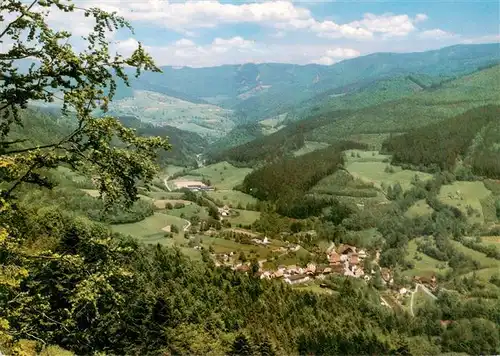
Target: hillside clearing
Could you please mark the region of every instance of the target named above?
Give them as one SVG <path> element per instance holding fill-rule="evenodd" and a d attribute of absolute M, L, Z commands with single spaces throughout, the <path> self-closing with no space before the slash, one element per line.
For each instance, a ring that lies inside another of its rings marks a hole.
<path fill-rule="evenodd" d="M 249 204 L 255 204 L 258 200 L 250 195 L 249 195 L 239 191 L 233 190 L 218 190 L 216 191 L 211 191 L 207 192 L 209 197 L 215 200 L 219 200 L 222 204 L 234 207 L 238 207 L 240 203 L 242 207 L 246 207 L 248 203 Z"/>
<path fill-rule="evenodd" d="M 224 161 L 225 162 L 220 162 L 200 168 L 191 171 L 185 176 L 178 178 L 179 181 L 184 180 L 191 179 L 199 181 L 203 178 L 210 181 L 210 185 L 222 190 L 230 190 L 242 183 L 246 175 L 250 173 L 252 170 L 248 168 L 241 168 L 235 167 L 229 163 Z M 188 174 L 192 172 L 192 176 Z"/>
<path fill-rule="evenodd" d="M 429 277 L 435 274 L 447 272 L 445 271 L 449 268 L 446 267 L 446 262 L 440 261 L 418 251 L 417 250 L 417 240 L 412 240 L 408 243 L 407 252 L 407 257 L 414 265 L 412 269 L 407 270 L 403 272 L 403 275 L 410 276 L 416 276 Z M 445 268 L 438 268 L 439 265 Z"/>
<path fill-rule="evenodd" d="M 228 218 L 229 222 L 233 225 L 250 225 L 260 218 L 260 212 L 245 210 L 235 209 L 233 210 L 240 215 L 236 216 L 232 216 Z"/>
<path fill-rule="evenodd" d="M 304 141 L 304 146 L 292 153 L 296 156 L 304 155 L 305 154 L 321 149 L 328 147 L 329 145 L 328 143 L 311 141 Z"/>
<path fill-rule="evenodd" d="M 363 181 L 374 184 L 378 189 L 382 189 L 383 185 L 387 186 L 399 183 L 404 190 L 410 189 L 412 185 L 412 182 L 417 176 L 419 180 L 424 181 L 432 179 L 432 175 L 418 171 L 408 170 L 404 170 L 399 167 L 392 166 L 388 163 L 377 161 L 355 161 L 353 162 L 349 162 L 346 166 L 347 170 L 356 178 L 362 179 Z M 391 171 L 386 171 L 389 166 Z"/>
<path fill-rule="evenodd" d="M 471 223 L 478 223 L 483 224 L 485 221 L 485 216 L 481 202 L 481 200 L 488 198 L 492 193 L 487 189 L 483 183 L 479 181 L 471 182 L 465 182 L 457 181 L 450 185 L 443 185 L 438 196 L 439 200 L 445 204 L 453 206 L 461 210 Z"/>
<path fill-rule="evenodd" d="M 171 244 L 173 239 L 168 239 L 164 237 L 165 233 L 164 228 L 169 225 L 176 225 L 181 232 L 186 223 L 184 220 L 178 217 L 160 213 L 153 213 L 155 214 L 141 221 L 134 223 L 112 225 L 111 229 L 116 232 L 131 236 L 137 238 L 140 242 L 154 244 L 158 243 L 165 244 Z"/>
<path fill-rule="evenodd" d="M 427 203 L 424 199 L 416 201 L 405 213 L 405 216 L 411 219 L 418 217 L 427 216 L 429 216 L 434 210 Z"/>

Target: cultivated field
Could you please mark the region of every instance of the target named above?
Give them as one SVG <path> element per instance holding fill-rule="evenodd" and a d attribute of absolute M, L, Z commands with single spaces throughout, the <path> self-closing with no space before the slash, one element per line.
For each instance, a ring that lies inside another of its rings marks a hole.
<path fill-rule="evenodd" d="M 483 182 L 478 181 L 472 182 L 459 182 L 457 181 L 450 185 L 442 186 L 440 193 L 438 196 L 439 200 L 446 204 L 456 207 L 462 211 L 471 223 L 475 223 L 476 222 L 482 224 L 485 222 L 485 215 L 489 216 L 492 213 L 483 211 L 483 206 L 482 201 L 488 198 L 492 193 L 484 186 Z"/>

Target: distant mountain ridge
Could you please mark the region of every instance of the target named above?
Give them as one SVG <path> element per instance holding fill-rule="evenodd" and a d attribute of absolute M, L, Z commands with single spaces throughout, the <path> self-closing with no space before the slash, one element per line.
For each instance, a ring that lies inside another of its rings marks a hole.
<path fill-rule="evenodd" d="M 193 102 L 209 102 L 237 112 L 239 121 L 253 121 L 280 114 L 294 105 L 329 90 L 368 80 L 377 80 L 405 74 L 415 74 L 435 76 L 460 76 L 474 71 L 482 67 L 500 62 L 500 48 L 498 43 L 488 44 L 458 45 L 430 51 L 409 53 L 376 53 L 343 61 L 330 66 L 313 64 L 301 65 L 272 63 L 233 65 L 225 65 L 216 67 L 194 68 L 188 67 L 176 68 L 167 66 L 161 68 L 163 73 L 146 72 L 139 78 L 132 81 L 132 88 L 136 89 L 154 91 Z M 118 96 L 131 95 L 124 90 Z"/>

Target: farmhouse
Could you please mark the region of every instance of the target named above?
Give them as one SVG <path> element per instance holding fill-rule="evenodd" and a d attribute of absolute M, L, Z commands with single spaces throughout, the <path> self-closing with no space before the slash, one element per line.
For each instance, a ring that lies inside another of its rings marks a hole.
<path fill-rule="evenodd" d="M 295 275 L 286 277 L 285 280 L 286 283 L 293 285 L 301 283 L 304 283 L 310 280 L 310 277 L 306 275 L 301 274 L 299 275 Z"/>

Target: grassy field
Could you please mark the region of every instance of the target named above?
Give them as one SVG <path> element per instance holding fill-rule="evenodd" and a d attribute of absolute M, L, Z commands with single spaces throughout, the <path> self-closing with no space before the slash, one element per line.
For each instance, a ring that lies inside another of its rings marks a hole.
<path fill-rule="evenodd" d="M 233 209 L 240 214 L 238 215 L 240 216 L 232 216 L 228 218 L 229 222 L 233 225 L 237 225 L 239 224 L 246 225 L 250 225 L 258 219 L 260 218 L 260 212 L 245 210 Z"/>
<path fill-rule="evenodd" d="M 174 224 L 179 227 L 181 232 L 179 236 L 182 234 L 182 228 L 187 224 L 184 220 L 178 217 L 159 213 L 155 213 L 155 214 L 139 222 L 134 223 L 113 225 L 111 227 L 113 231 L 117 232 L 137 238 L 141 242 L 154 244 L 159 243 L 168 245 L 174 243 L 173 239 L 168 239 L 164 237 L 165 231 L 161 230 L 166 226 Z"/>
<path fill-rule="evenodd" d="M 188 205 L 187 206 L 186 204 L 184 208 L 176 209 L 172 209 L 168 210 L 167 214 L 170 215 L 178 217 L 184 216 L 184 218 L 189 220 L 190 217 L 195 215 L 200 217 L 200 219 L 204 219 L 208 218 L 208 212 L 206 207 L 202 207 L 196 204 L 192 203 Z"/>
<path fill-rule="evenodd" d="M 479 181 L 473 182 L 459 182 L 457 181 L 450 185 L 442 186 L 441 190 L 438 196 L 439 200 L 446 204 L 456 207 L 462 211 L 471 223 L 485 223 L 485 214 L 481 200 L 488 198 L 492 193 L 487 189 L 483 183 Z M 467 210 L 467 206 L 469 206 L 475 211 L 471 214 L 468 214 Z M 486 212 L 486 215 L 491 215 L 490 212 Z"/>
<path fill-rule="evenodd" d="M 412 180 L 417 176 L 424 181 L 432 178 L 432 175 L 426 173 L 410 170 L 404 170 L 399 167 L 389 165 L 390 156 L 381 154 L 377 151 L 370 151 L 350 150 L 345 152 L 346 156 L 346 168 L 353 176 L 373 185 L 379 189 L 383 188 L 381 184 L 392 185 L 399 183 L 405 191 L 410 188 Z M 390 172 L 386 171 L 388 167 L 392 168 Z"/>
<path fill-rule="evenodd" d="M 215 253 L 227 253 L 234 252 L 239 254 L 242 250 L 245 254 L 248 259 L 254 257 L 261 259 L 265 258 L 271 254 L 271 248 L 267 247 L 250 244 L 242 244 L 231 240 L 227 240 L 222 238 L 214 237 L 203 236 L 201 240 L 202 240 L 201 245 L 206 248 L 213 247 Z"/>
<path fill-rule="evenodd" d="M 445 266 L 446 262 L 439 261 L 427 255 L 417 251 L 417 244 L 415 240 L 411 240 L 408 244 L 407 253 L 407 257 L 409 261 L 413 262 L 414 266 L 413 269 L 404 271 L 403 274 L 407 276 L 424 276 L 429 277 L 434 274 L 443 273 L 447 270 L 445 269 L 440 269 L 436 266 L 441 265 Z"/>
<path fill-rule="evenodd" d="M 119 116 L 124 115 L 130 115 L 139 117 L 144 121 L 156 124 L 167 124 L 185 130 L 195 132 L 203 136 L 212 136 L 219 137 L 230 131 L 235 125 L 231 119 L 232 111 L 224 109 L 214 105 L 206 104 L 198 104 L 154 92 L 142 90 L 134 90 L 134 96 L 112 101 L 110 107 L 110 111 Z"/>
<path fill-rule="evenodd" d="M 418 176 L 420 180 L 428 180 L 432 178 L 431 174 L 410 170 L 403 170 L 399 167 L 391 166 L 394 172 L 394 173 L 387 172 L 385 171 L 389 164 L 382 162 L 366 162 L 357 161 L 350 163 L 348 163 L 346 167 L 353 176 L 374 184 L 374 186 L 380 189 L 382 188 L 382 184 L 391 185 L 400 184 L 403 190 L 407 190 L 412 186 L 411 183 L 415 176 Z"/>
<path fill-rule="evenodd" d="M 414 204 L 405 212 L 405 216 L 412 219 L 417 217 L 426 216 L 432 214 L 433 210 L 426 202 L 424 199 L 418 201 Z"/>
<path fill-rule="evenodd" d="M 305 154 L 321 149 L 328 147 L 329 145 L 328 143 L 311 141 L 305 141 L 304 146 L 298 150 L 293 153 L 296 156 L 304 155 Z"/>
<path fill-rule="evenodd" d="M 201 180 L 203 178 L 210 180 L 212 186 L 222 190 L 230 190 L 237 185 L 243 182 L 245 176 L 251 172 L 251 169 L 247 168 L 239 168 L 234 166 L 227 162 L 221 162 L 210 165 L 190 171 L 195 175 L 177 178 L 180 180 L 185 179 Z"/>
<path fill-rule="evenodd" d="M 500 236 L 481 236 L 482 244 L 495 246 L 499 248 L 500 248 Z"/>
<path fill-rule="evenodd" d="M 231 190 L 218 190 L 216 191 L 211 191 L 207 192 L 208 196 L 216 200 L 219 200 L 225 205 L 236 207 L 240 204 L 245 208 L 248 203 L 253 204 L 257 203 L 257 199 L 249 195 L 239 191 Z"/>
<path fill-rule="evenodd" d="M 457 241 L 451 241 L 453 245 L 456 249 L 472 259 L 476 261 L 481 265 L 481 269 L 493 268 L 500 269 L 500 261 L 488 257 L 484 254 L 480 252 L 471 249 L 463 245 Z"/>
<path fill-rule="evenodd" d="M 375 188 L 373 184 L 366 182 L 359 178 L 355 178 L 350 174 L 344 170 L 340 170 L 322 179 L 309 191 L 312 193 L 324 194 L 338 196 L 349 196 L 363 198 L 374 198 L 379 196 L 379 190 Z"/>

